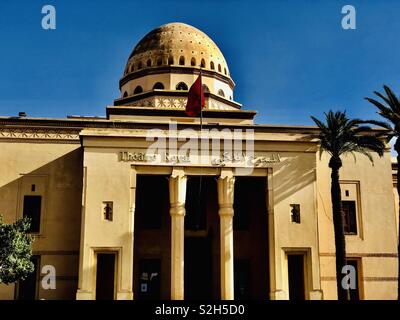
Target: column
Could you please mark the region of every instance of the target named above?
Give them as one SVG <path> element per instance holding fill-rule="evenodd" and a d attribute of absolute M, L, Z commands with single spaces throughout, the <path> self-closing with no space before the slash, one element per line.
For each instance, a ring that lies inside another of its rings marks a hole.
<path fill-rule="evenodd" d="M 185 209 L 186 183 L 187 179 L 183 169 L 174 169 L 169 180 L 170 202 L 171 228 L 171 300 L 184 300 L 184 223 Z"/>
<path fill-rule="evenodd" d="M 233 176 L 232 170 L 222 170 L 221 175 L 218 180 L 218 199 L 219 205 L 220 227 L 220 251 L 221 285 L 221 300 L 234 300 L 234 262 L 233 239 L 233 216 L 234 212 L 233 208 L 234 194 L 234 185 L 235 179 Z"/>

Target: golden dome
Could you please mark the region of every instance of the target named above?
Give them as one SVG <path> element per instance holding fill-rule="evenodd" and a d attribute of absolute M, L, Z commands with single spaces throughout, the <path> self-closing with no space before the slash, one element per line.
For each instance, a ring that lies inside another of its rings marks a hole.
<path fill-rule="evenodd" d="M 168 23 L 153 30 L 143 37 L 134 49 L 129 58 L 125 71 L 125 75 L 134 72 L 149 68 L 164 67 L 168 65 L 197 68 L 201 67 L 206 70 L 213 71 L 223 76 L 230 78 L 229 70 L 225 58 L 220 50 L 210 37 L 195 27 L 182 23 Z"/>

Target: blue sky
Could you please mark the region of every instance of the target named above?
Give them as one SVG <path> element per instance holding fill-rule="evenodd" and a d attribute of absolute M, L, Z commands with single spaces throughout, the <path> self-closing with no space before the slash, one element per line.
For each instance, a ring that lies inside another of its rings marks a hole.
<path fill-rule="evenodd" d="M 34 117 L 64 117 L 68 115 L 104 115 L 106 106 L 119 96 L 118 83 L 129 55 L 136 43 L 150 30 L 165 23 L 177 21 L 191 24 L 208 34 L 217 44 L 225 55 L 233 78 L 236 83 L 235 100 L 243 104 L 243 108 L 259 110 L 256 122 L 276 124 L 312 124 L 309 115 L 321 117 L 323 112 L 332 109 L 346 110 L 353 117 L 376 118 L 375 109 L 362 99 L 387 83 L 400 95 L 400 0 L 337 1 L 333 0 L 245 1 L 141 1 L 115 0 L 111 1 L 35 0 L 16 1 L 2 0 L 0 4 L 0 115 L 16 115 L 21 110 Z M 41 27 L 41 7 L 47 4 L 53 4 L 57 11 L 57 29 L 44 31 Z M 343 30 L 341 26 L 341 8 L 347 4 L 354 5 L 357 13 L 357 30 Z"/>

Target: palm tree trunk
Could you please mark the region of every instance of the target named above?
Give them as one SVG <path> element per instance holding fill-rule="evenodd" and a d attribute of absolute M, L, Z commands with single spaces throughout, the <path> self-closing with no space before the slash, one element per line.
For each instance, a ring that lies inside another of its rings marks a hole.
<path fill-rule="evenodd" d="M 343 224 L 343 215 L 341 197 L 341 190 L 339 180 L 339 170 L 342 164 L 339 157 L 333 157 L 330 159 L 329 166 L 331 169 L 331 196 L 333 216 L 334 228 L 335 241 L 336 257 L 336 274 L 337 282 L 338 300 L 348 300 L 347 291 L 343 288 L 341 283 L 343 275 L 342 272 L 343 267 L 346 265 L 346 252 L 344 231 Z"/>
<path fill-rule="evenodd" d="M 398 291 L 397 299 L 400 300 L 400 172 L 399 168 L 400 164 L 400 142 L 398 137 L 397 139 L 394 148 L 396 150 L 397 154 L 397 191 L 399 198 L 399 204 L 398 223 L 399 227 L 398 232 L 398 246 L 397 250 L 398 258 L 398 271 L 397 275 L 398 279 L 397 287 Z"/>

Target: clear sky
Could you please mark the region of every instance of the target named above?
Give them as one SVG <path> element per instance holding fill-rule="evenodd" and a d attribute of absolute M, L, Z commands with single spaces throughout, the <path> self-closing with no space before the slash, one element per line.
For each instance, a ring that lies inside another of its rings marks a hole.
<path fill-rule="evenodd" d="M 0 115 L 17 115 L 19 111 L 24 111 L 31 117 L 64 117 L 68 115 L 90 115 L 105 116 L 105 105 L 110 105 L 119 94 L 118 83 L 131 50 L 146 33 L 160 25 L 171 22 L 183 22 L 193 25 L 208 34 L 219 46 L 226 58 L 236 86 L 234 98 L 246 109 L 259 110 L 256 122 L 278 124 L 312 124 L 309 115 L 320 116 L 329 109 L 347 110 L 351 117 L 376 118 L 375 109 L 362 99 L 387 83 L 400 95 L 400 0 L 338 1 L 334 0 L 248 1 L 195 1 L 115 0 L 109 1 L 39 0 L 1 0 L 0 5 Z M 43 30 L 41 8 L 47 4 L 54 5 L 57 11 L 57 30 Z M 341 8 L 349 3 L 356 8 L 356 30 L 343 30 L 341 24 Z"/>

